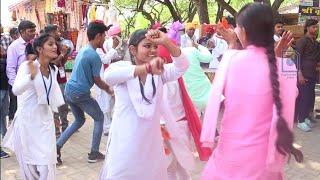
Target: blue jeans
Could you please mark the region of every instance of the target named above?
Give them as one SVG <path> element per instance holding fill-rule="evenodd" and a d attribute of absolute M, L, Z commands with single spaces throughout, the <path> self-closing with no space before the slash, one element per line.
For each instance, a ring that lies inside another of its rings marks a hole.
<path fill-rule="evenodd" d="M 59 134 L 60 136 L 60 126 L 62 130 L 62 132 L 65 131 L 69 124 L 67 117 L 68 113 L 68 104 L 66 103 L 58 108 L 58 113 L 55 112 L 54 114 L 55 126 L 56 130 L 56 134 Z M 62 92 L 64 92 L 65 87 L 65 83 L 61 84 L 59 84 L 61 91 Z M 65 98 L 65 94 L 64 97 L 65 101 L 66 100 Z"/>
<path fill-rule="evenodd" d="M 78 95 L 72 93 L 68 93 L 67 90 L 65 93 L 65 97 L 66 101 L 70 107 L 75 119 L 73 123 L 64 131 L 58 139 L 57 142 L 57 146 L 62 147 L 71 136 L 72 134 L 82 127 L 85 121 L 85 116 L 84 111 L 92 117 L 94 121 L 94 125 L 92 141 L 91 152 L 98 152 L 100 144 L 103 128 L 104 115 L 95 99 L 92 98 L 90 94 L 86 94 Z"/>
<path fill-rule="evenodd" d="M 7 90 L 0 90 L 0 125 L 1 135 L 3 136 L 5 135 L 7 130 L 6 125 L 7 125 L 6 120 L 6 116 L 8 115 L 9 107 L 9 91 Z"/>
<path fill-rule="evenodd" d="M 298 84 L 299 94 L 296 101 L 296 110 L 295 115 L 296 113 L 296 118 L 298 118 L 299 123 L 301 123 L 305 122 L 305 119 L 309 117 L 310 113 L 312 113 L 314 109 L 315 99 L 315 90 L 316 80 L 314 79 L 306 79 L 308 80 L 305 85 Z"/>

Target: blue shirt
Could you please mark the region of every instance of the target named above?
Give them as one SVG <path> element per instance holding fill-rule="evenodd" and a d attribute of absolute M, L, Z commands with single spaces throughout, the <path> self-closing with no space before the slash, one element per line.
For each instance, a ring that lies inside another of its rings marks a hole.
<path fill-rule="evenodd" d="M 100 77 L 100 71 L 102 64 L 100 57 L 92 46 L 90 44 L 82 48 L 76 57 L 74 66 L 72 72 L 71 77 L 67 83 L 66 86 L 65 91 L 74 94 L 90 94 L 90 90 L 94 84 L 94 77 Z"/>

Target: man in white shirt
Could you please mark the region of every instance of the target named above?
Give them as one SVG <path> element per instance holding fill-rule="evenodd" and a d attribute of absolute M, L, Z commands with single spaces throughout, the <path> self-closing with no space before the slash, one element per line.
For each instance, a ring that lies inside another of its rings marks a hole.
<path fill-rule="evenodd" d="M 193 43 L 194 45 L 197 41 L 197 39 L 195 35 L 196 24 L 194 23 L 186 23 L 185 28 L 186 32 L 185 34 L 181 36 L 181 46 L 182 48 L 187 47 L 193 47 Z"/>

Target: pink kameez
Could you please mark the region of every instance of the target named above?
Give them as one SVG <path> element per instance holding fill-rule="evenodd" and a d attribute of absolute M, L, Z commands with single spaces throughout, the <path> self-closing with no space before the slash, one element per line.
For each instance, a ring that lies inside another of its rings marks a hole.
<path fill-rule="evenodd" d="M 221 124 L 220 138 L 217 146 L 209 160 L 202 174 L 202 180 L 225 180 L 229 179 L 238 180 L 279 180 L 283 179 L 284 166 L 287 158 L 278 153 L 275 146 L 275 142 L 277 135 L 275 127 L 277 121 L 277 117 L 272 96 L 272 90 L 270 82 L 270 72 L 265 49 L 253 46 L 249 46 L 244 50 L 233 50 L 226 52 L 222 60 L 213 83 L 211 95 L 206 110 L 201 138 L 203 145 L 212 147 L 214 141 L 217 119 L 220 108 L 221 95 L 225 96 L 224 104 L 225 108 Z M 282 66 L 282 59 L 277 59 L 279 68 L 280 94 L 283 106 L 282 113 L 291 130 L 293 123 L 294 109 L 295 99 L 297 95 L 296 80 L 296 72 L 284 72 Z"/>

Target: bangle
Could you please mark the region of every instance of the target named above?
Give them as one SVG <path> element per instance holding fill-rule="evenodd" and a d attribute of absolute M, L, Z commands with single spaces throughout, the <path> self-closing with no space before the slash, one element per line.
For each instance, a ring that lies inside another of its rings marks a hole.
<path fill-rule="evenodd" d="M 147 73 L 151 73 L 152 70 L 151 65 L 149 62 L 145 64 L 146 70 Z"/>

